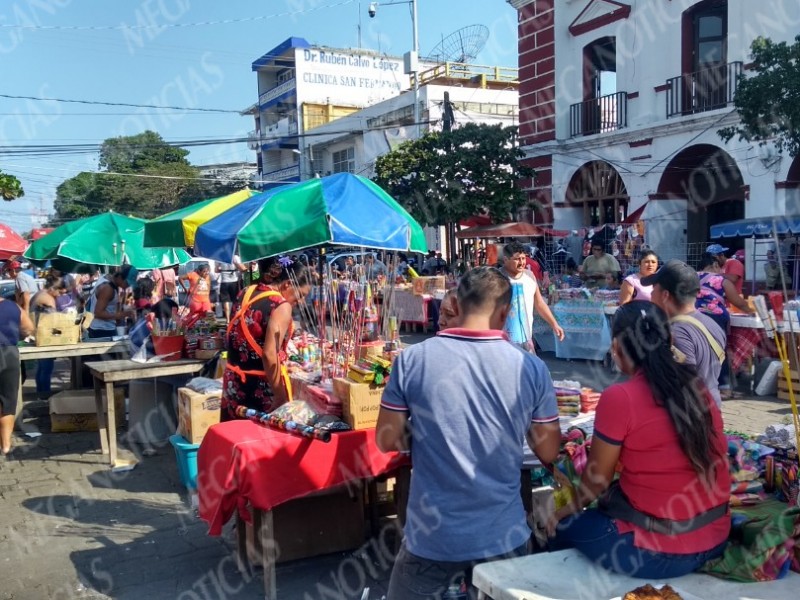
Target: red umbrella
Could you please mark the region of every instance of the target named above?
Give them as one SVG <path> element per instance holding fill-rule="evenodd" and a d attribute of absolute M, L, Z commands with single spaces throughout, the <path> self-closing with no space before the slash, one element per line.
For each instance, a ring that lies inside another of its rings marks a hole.
<path fill-rule="evenodd" d="M 30 239 L 35 240 L 39 239 L 52 232 L 55 228 L 36 228 L 31 231 Z"/>
<path fill-rule="evenodd" d="M 27 249 L 28 242 L 8 226 L 0 223 L 0 260 L 8 260 L 13 257 L 20 255 Z"/>

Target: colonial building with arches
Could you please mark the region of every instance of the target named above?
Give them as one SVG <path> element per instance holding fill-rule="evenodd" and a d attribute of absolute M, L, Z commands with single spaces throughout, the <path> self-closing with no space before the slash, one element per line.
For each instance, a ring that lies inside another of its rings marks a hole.
<path fill-rule="evenodd" d="M 749 74 L 750 45 L 757 36 L 791 42 L 800 32 L 800 15 L 796 0 L 761 0 L 757 6 L 747 0 L 507 0 L 519 12 L 520 138 L 530 164 L 538 170 L 536 180 L 526 182 L 534 222 L 563 229 L 641 221 L 647 229 L 647 242 L 664 258 L 686 258 L 691 249 L 708 243 L 710 226 L 735 219 L 800 213 L 800 160 L 781 155 L 772 148 L 735 139 L 725 143 L 716 132 L 738 120 L 733 104 L 739 77 Z"/>

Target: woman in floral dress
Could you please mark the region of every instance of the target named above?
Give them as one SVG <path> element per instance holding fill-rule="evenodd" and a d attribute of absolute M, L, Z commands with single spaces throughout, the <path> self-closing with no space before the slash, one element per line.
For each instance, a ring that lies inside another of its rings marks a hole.
<path fill-rule="evenodd" d="M 221 421 L 226 421 L 244 417 L 243 411 L 248 408 L 269 413 L 289 400 L 285 368 L 287 344 L 292 334 L 292 308 L 302 302 L 311 289 L 310 274 L 305 266 L 299 262 L 284 266 L 276 259 L 265 259 L 259 262 L 260 281 L 242 291 L 234 305 L 227 338 L 228 361 L 223 377 L 223 388 Z"/>

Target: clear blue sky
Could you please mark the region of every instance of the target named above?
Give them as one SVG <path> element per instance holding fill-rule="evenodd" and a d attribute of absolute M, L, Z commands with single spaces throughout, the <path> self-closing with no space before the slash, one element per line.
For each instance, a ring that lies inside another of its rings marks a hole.
<path fill-rule="evenodd" d="M 310 43 L 345 48 L 358 46 L 357 25 L 361 14 L 362 46 L 400 56 L 411 47 L 411 23 L 409 5 L 381 6 L 375 19 L 369 19 L 366 0 L 34 0 L 8 0 L 0 3 L 0 94 L 25 96 L 240 110 L 257 101 L 256 76 L 251 70 L 251 62 L 290 36 L 305 37 Z M 253 128 L 252 118 L 235 115 L 34 101 L 0 97 L 0 145 L 92 144 L 117 135 L 130 135 L 152 128 L 168 140 L 230 138 L 244 135 Z M 490 38 L 475 63 L 515 67 L 517 63 L 516 11 L 504 0 L 418 0 L 420 51 L 424 57 L 445 35 L 472 24 L 484 24 L 490 29 Z M 38 213 L 50 214 L 56 186 L 79 171 L 97 169 L 96 153 L 36 156 L 0 156 L 0 170 L 17 175 L 26 190 L 25 198 L 0 205 L 0 220 L 21 232 L 31 229 Z M 244 143 L 193 148 L 188 159 L 195 165 L 256 159 Z M 124 24 L 147 27 L 125 30 L 117 28 Z"/>

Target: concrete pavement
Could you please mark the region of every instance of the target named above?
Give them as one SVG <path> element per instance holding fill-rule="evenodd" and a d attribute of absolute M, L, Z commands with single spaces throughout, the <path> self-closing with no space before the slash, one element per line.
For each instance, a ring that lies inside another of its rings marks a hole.
<path fill-rule="evenodd" d="M 43 435 L 34 439 L 16 434 L 14 455 L 0 464 L 0 600 L 26 600 L 84 598 L 209 600 L 263 598 L 263 583 L 259 572 L 243 577 L 236 570 L 231 532 L 220 538 L 207 537 L 205 524 L 196 517 L 190 498 L 179 482 L 173 449 L 167 442 L 146 449 L 138 445 L 122 444 L 141 461 L 131 472 L 112 474 L 99 451 L 98 433 L 50 433 L 47 402 L 35 400 L 32 378 L 25 385 L 26 422 L 37 427 Z M 383 543 L 368 542 L 358 551 L 324 556 L 280 565 L 277 570 L 278 597 L 291 599 L 360 598 L 365 585 L 371 588 L 369 598 L 380 598 L 385 592 L 392 561 L 385 548 L 392 547 L 393 525 L 388 523 Z M 747 398 L 725 402 L 723 411 L 727 428 L 752 433 L 759 433 L 770 423 L 781 422 L 789 412 L 788 403 L 771 398 Z M 596 363 L 561 361 L 545 356 L 555 379 L 570 378 L 599 389 L 619 377 Z M 57 363 L 55 388 L 66 385 L 66 362 Z"/>

